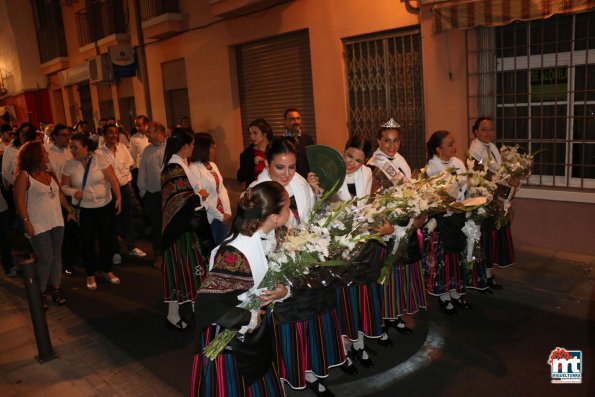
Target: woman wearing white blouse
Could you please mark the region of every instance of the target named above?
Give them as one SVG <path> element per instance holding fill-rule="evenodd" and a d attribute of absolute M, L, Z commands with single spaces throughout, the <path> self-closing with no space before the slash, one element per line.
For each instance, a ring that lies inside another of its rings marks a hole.
<path fill-rule="evenodd" d="M 28 142 L 19 149 L 17 160 L 17 174 L 14 186 L 14 194 L 16 210 L 23 222 L 25 234 L 35 251 L 37 258 L 35 267 L 37 271 L 42 293 L 42 303 L 45 310 L 49 308 L 46 290 L 50 286 L 53 300 L 60 305 L 66 304 L 66 300 L 60 290 L 62 267 L 61 248 L 64 231 L 64 221 L 61 210 L 61 205 L 67 212 L 70 219 L 74 211 L 61 191 L 55 176 L 48 168 L 49 157 L 41 142 Z"/>
<path fill-rule="evenodd" d="M 204 133 L 196 133 L 194 148 L 189 167 L 191 175 L 189 178 L 197 194 L 200 194 L 200 189 L 205 189 L 207 196 L 201 195 L 203 199 L 203 204 L 207 212 L 207 216 L 216 246 L 223 241 L 229 230 L 229 224 L 231 217 L 231 209 L 230 202 L 227 190 L 224 185 L 222 176 L 214 162 L 215 152 L 215 144 L 210 134 Z"/>
<path fill-rule="evenodd" d="M 96 268 L 95 241 L 96 235 L 99 240 L 100 252 L 100 264 L 104 278 L 112 284 L 116 285 L 120 284 L 120 280 L 111 270 L 113 250 L 112 239 L 116 215 L 121 212 L 121 194 L 118 181 L 114 171 L 108 160 L 102 155 L 95 156 L 89 152 L 89 147 L 92 143 L 90 138 L 78 134 L 72 137 L 70 148 L 74 158 L 67 161 L 62 172 L 62 188 L 67 195 L 72 197 L 73 204 L 80 207 L 80 214 L 79 218 L 84 256 L 84 262 L 86 274 L 86 285 L 89 290 L 97 290 L 95 276 Z M 116 198 L 112 204 L 112 190 Z"/>

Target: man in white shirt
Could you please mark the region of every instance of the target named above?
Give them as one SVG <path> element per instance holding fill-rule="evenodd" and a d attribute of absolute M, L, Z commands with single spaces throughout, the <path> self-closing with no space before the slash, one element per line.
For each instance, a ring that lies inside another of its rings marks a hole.
<path fill-rule="evenodd" d="M 69 127 L 63 124 L 56 124 L 53 128 L 49 138 L 51 138 L 46 147 L 49 159 L 49 169 L 53 172 L 60 184 L 62 179 L 62 171 L 66 162 L 73 157 L 69 148 L 72 131 Z M 68 220 L 66 212 L 63 211 L 65 229 L 62 247 L 63 270 L 65 274 L 72 275 L 74 271 L 73 266 L 76 257 L 80 257 L 78 250 L 80 246 L 80 237 L 78 228 L 76 224 Z"/>
<path fill-rule="evenodd" d="M 153 248 L 155 260 L 154 267 L 160 269 L 162 264 L 161 251 L 162 206 L 161 191 L 161 171 L 165 149 L 166 133 L 165 127 L 160 122 L 150 122 L 147 127 L 147 134 L 150 144 L 143 151 L 139 165 L 138 178 L 138 183 L 139 193 L 142 200 L 144 213 L 151 223 L 152 233 Z"/>
<path fill-rule="evenodd" d="M 116 125 L 108 124 L 103 128 L 103 136 L 105 144 L 95 152 L 102 155 L 108 159 L 114 170 L 120 186 L 121 196 L 121 212 L 117 217 L 118 232 L 122 233 L 126 239 L 128 251 L 128 255 L 142 257 L 147 256 L 145 252 L 135 246 L 134 233 L 132 221 L 131 202 L 131 194 L 130 183 L 132 179 L 131 168 L 134 162 L 128 150 L 125 145 L 119 142 L 119 129 Z M 116 232 L 114 235 L 114 247 L 113 264 L 121 264 L 121 249 Z"/>
<path fill-rule="evenodd" d="M 133 174 L 137 174 L 136 177 L 133 175 L 133 181 L 136 181 L 138 174 L 138 167 L 140 166 L 141 158 L 143 152 L 145 148 L 149 145 L 149 141 L 147 137 L 147 131 L 148 121 L 147 117 L 143 115 L 138 115 L 135 120 L 136 133 L 131 136 L 130 141 L 130 153 L 134 161 Z"/>
<path fill-rule="evenodd" d="M 51 171 L 53 171 L 58 181 L 61 181 L 62 174 L 62 170 L 66 161 L 72 158 L 72 155 L 69 149 L 70 139 L 72 135 L 70 128 L 62 124 L 57 124 L 54 128 L 51 134 L 52 141 L 50 143 L 47 149 L 49 160 L 49 167 Z"/>

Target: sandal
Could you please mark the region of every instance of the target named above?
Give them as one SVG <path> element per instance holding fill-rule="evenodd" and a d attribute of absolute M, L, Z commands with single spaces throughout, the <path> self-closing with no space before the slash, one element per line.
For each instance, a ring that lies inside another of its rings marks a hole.
<path fill-rule="evenodd" d="M 114 285 L 119 285 L 120 283 L 120 279 L 112 272 L 104 272 L 103 275 L 105 279 L 105 280 Z"/>
<path fill-rule="evenodd" d="M 52 290 L 52 298 L 55 303 L 59 305 L 59 306 L 64 305 L 67 303 L 67 300 L 62 293 L 61 289 L 57 288 Z"/>

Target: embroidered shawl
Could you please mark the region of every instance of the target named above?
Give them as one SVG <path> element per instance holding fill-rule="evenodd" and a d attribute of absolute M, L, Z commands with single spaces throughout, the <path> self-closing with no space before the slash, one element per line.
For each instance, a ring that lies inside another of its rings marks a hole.
<path fill-rule="evenodd" d="M 194 208 L 201 205 L 199 196 L 195 195 L 192 187 L 182 166 L 171 162 L 165 166 L 161 173 L 163 221 L 162 225 L 163 245 L 163 249 L 167 249 L 170 246 L 185 232 L 191 229 L 190 222 Z"/>

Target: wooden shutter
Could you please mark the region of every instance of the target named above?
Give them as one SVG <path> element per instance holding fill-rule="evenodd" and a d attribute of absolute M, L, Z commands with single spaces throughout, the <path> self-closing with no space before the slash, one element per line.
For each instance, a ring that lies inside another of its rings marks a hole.
<path fill-rule="evenodd" d="M 309 41 L 308 31 L 305 30 L 237 46 L 236 51 L 242 121 L 244 144 L 248 144 L 249 137 L 248 128 L 249 123 L 258 118 L 264 118 L 272 127 L 275 135 L 281 135 L 284 130 L 283 114 L 288 107 L 295 107 L 299 109 L 301 114 L 303 131 L 316 140 L 315 121 Z"/>

